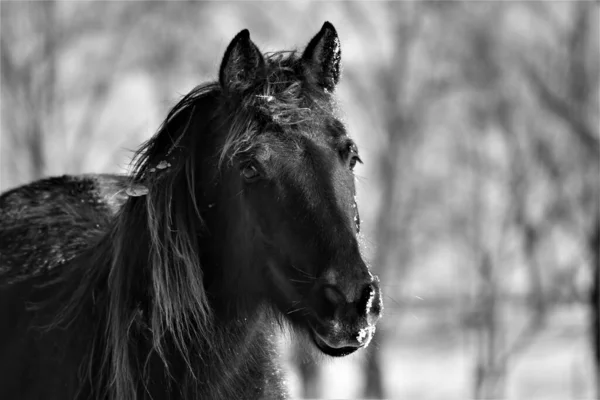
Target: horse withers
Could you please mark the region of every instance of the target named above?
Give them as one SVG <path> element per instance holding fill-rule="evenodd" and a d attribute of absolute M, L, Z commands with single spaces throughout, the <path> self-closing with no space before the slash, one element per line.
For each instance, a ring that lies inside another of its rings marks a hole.
<path fill-rule="evenodd" d="M 155 136 L 139 149 L 130 178 L 106 175 L 53 178 L 14 189 L 0 197 L 0 391 L 2 398 L 35 399 L 126 399 L 219 399 L 286 398 L 276 359 L 275 332 L 284 321 L 310 340 L 318 351 L 331 356 L 344 356 L 368 345 L 383 308 L 379 284 L 363 260 L 357 240 L 359 225 L 353 170 L 359 159 L 358 150 L 338 118 L 333 94 L 340 77 L 341 50 L 338 36 L 331 23 L 326 23 L 301 54 L 291 50 L 262 55 L 245 29 L 232 40 L 224 55 L 217 82 L 197 86 L 172 109 Z"/>

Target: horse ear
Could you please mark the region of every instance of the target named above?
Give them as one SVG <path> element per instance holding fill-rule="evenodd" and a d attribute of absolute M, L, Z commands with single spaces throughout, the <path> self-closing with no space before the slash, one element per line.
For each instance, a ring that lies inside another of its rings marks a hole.
<path fill-rule="evenodd" d="M 265 60 L 257 46 L 250 40 L 250 35 L 248 30 L 244 29 L 235 36 L 227 48 L 220 67 L 219 76 L 219 83 L 223 89 L 241 91 L 250 87 L 258 76 L 264 69 Z"/>
<path fill-rule="evenodd" d="M 325 22 L 320 31 L 309 43 L 301 57 L 305 67 L 305 73 L 308 79 L 313 82 L 318 84 L 326 90 L 333 91 L 339 80 L 341 72 L 341 49 L 339 37 L 333 25 L 329 22 Z"/>

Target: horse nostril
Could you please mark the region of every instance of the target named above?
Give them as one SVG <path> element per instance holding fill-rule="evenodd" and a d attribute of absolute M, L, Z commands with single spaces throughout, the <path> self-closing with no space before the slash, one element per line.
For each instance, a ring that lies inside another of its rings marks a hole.
<path fill-rule="evenodd" d="M 373 305 L 373 301 L 376 295 L 376 288 L 372 283 L 368 283 L 363 289 L 359 300 L 357 305 L 359 313 L 362 313 L 364 309 L 364 314 L 367 315 L 371 312 L 371 309 Z"/>

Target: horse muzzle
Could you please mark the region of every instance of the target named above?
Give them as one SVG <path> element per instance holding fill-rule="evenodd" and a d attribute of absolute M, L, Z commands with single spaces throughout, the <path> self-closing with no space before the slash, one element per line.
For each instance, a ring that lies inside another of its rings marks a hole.
<path fill-rule="evenodd" d="M 367 347 L 374 335 L 376 324 L 382 314 L 383 308 L 382 297 L 378 277 L 370 277 L 370 281 L 364 283 L 350 290 L 343 290 L 337 285 L 326 283 L 319 284 L 315 290 L 313 308 L 315 316 L 311 324 L 311 335 L 315 344 L 323 353 L 333 356 L 345 356 L 363 347 Z"/>

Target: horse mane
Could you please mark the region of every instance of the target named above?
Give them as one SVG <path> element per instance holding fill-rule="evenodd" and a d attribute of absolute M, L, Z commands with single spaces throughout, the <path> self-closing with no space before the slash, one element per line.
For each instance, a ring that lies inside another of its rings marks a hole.
<path fill-rule="evenodd" d="M 152 350 L 158 354 L 168 372 L 169 364 L 166 347 L 170 341 L 175 347 L 193 375 L 192 362 L 188 343 L 211 339 L 211 313 L 203 286 L 202 271 L 198 250 L 198 235 L 205 227 L 196 199 L 195 159 L 192 152 L 178 161 L 178 156 L 186 142 L 198 140 L 189 134 L 196 127 L 191 125 L 191 121 L 211 117 L 209 103 L 216 88 L 212 84 L 195 89 L 178 103 L 169 114 L 158 133 L 138 150 L 133 176 L 134 182 L 142 182 L 149 189 L 146 196 L 131 199 L 117 220 L 113 261 L 109 276 L 109 286 L 115 288 L 110 303 L 111 342 L 115 347 L 112 352 L 113 375 L 116 398 L 128 398 L 127 393 L 134 393 L 133 378 L 128 391 L 118 380 L 124 380 L 131 372 L 131 360 L 126 360 L 130 326 L 137 315 L 136 305 L 127 303 L 131 301 L 130 287 L 135 286 L 132 265 L 141 260 L 145 261 L 147 289 L 150 293 L 149 298 L 147 321 L 152 340 Z M 144 260 L 141 253 L 132 258 L 130 253 L 138 241 L 134 236 L 140 232 L 149 245 L 142 250 L 148 253 Z M 195 117 L 196 110 L 203 117 Z M 145 216 L 145 221 L 136 219 Z"/>
<path fill-rule="evenodd" d="M 143 185 L 147 190 L 146 195 L 130 197 L 115 218 L 111 227 L 97 243 L 67 265 L 59 278 L 52 281 L 65 283 L 53 303 L 60 311 L 47 326 L 53 328 L 71 324 L 78 318 L 85 317 L 84 307 L 89 307 L 102 315 L 94 324 L 87 360 L 82 362 L 80 370 L 92 387 L 107 387 L 113 399 L 134 400 L 140 384 L 146 386 L 145 376 L 151 357 L 158 356 L 167 374 L 173 375 L 172 364 L 174 358 L 183 362 L 186 382 L 197 382 L 193 367 L 199 355 L 198 346 L 217 346 L 214 316 L 205 290 L 199 252 L 201 248 L 200 238 L 207 230 L 198 199 L 200 178 L 196 175 L 203 160 L 195 153 L 213 129 L 223 127 L 224 121 L 229 120 L 230 127 L 220 148 L 215 149 L 215 165 L 220 167 L 240 153 L 252 149 L 257 134 L 266 126 L 285 126 L 314 123 L 331 111 L 333 102 L 330 94 L 303 78 L 303 67 L 296 51 L 266 54 L 266 74 L 264 80 L 240 94 L 227 94 L 225 102 L 221 88 L 216 82 L 198 86 L 180 100 L 169 113 L 156 134 L 135 153 L 131 178 L 132 185 Z M 148 342 L 148 348 L 138 345 L 140 337 Z M 91 390 L 98 399 L 108 394 Z"/>

